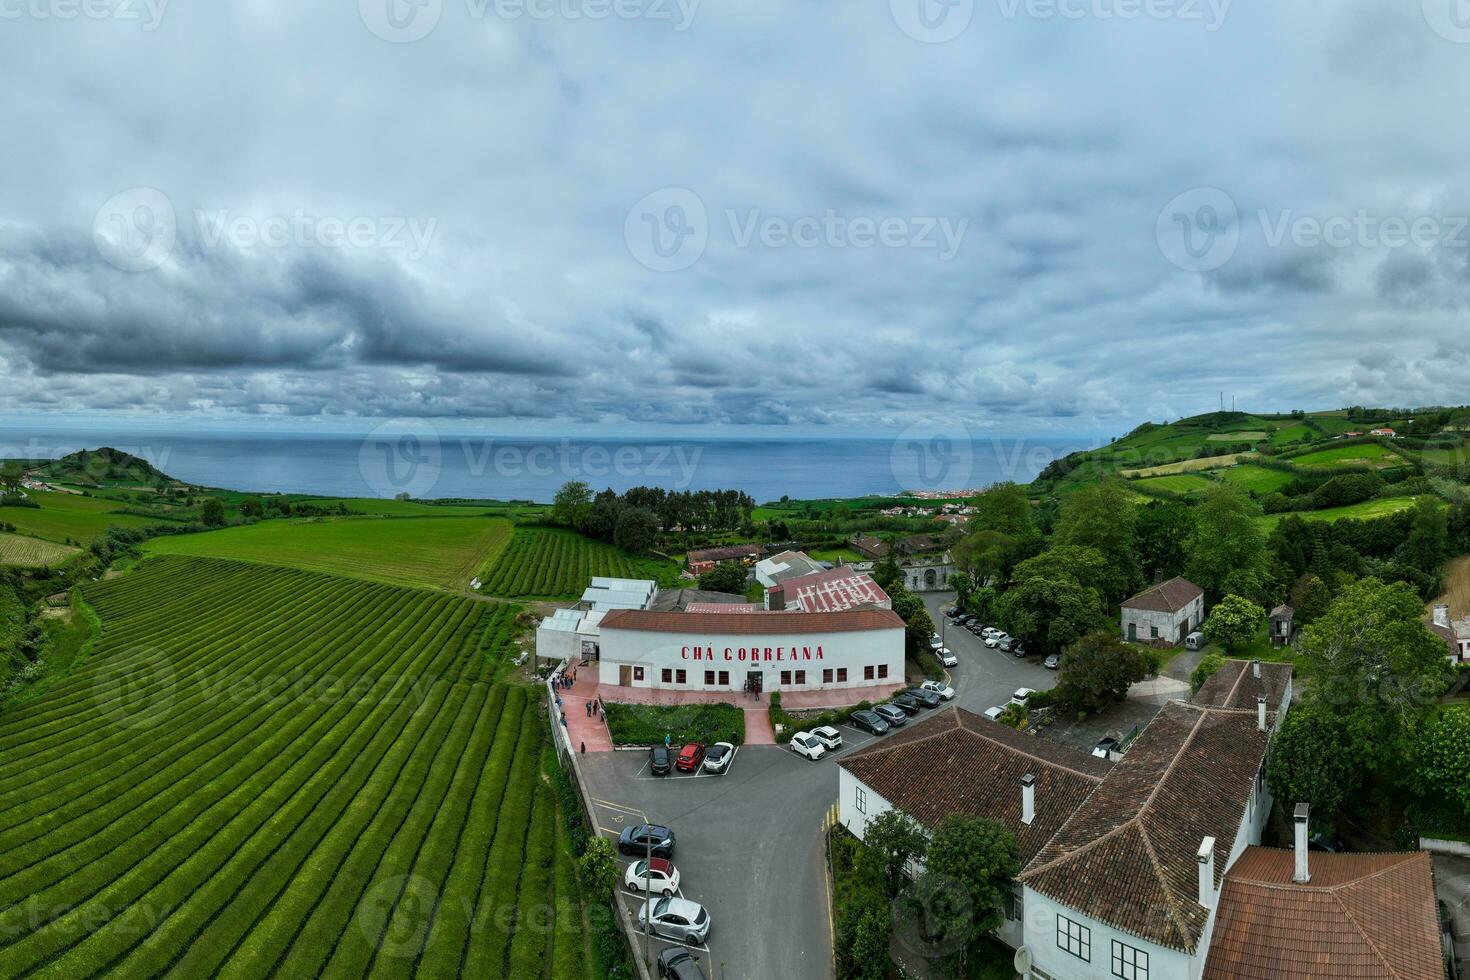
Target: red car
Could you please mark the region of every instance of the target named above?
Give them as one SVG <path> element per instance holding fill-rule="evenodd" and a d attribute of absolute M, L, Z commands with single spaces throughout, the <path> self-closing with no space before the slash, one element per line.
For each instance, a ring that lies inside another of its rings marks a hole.
<path fill-rule="evenodd" d="M 691 743 L 682 747 L 679 751 L 676 759 L 675 766 L 679 771 L 692 772 L 697 771 L 705 755 L 705 750 L 703 746 L 697 743 Z"/>

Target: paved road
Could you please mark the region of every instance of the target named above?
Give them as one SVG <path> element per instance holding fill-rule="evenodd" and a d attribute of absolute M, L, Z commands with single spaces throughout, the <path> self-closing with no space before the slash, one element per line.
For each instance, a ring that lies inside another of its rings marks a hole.
<path fill-rule="evenodd" d="M 820 829 L 827 810 L 836 803 L 838 786 L 836 761 L 872 741 L 872 737 L 843 725 L 844 749 L 814 763 L 778 746 L 741 747 L 728 776 L 649 776 L 644 752 L 586 754 L 583 765 L 601 831 L 613 838 L 629 823 L 651 822 L 672 825 L 677 837 L 675 863 L 681 872 L 681 896 L 707 906 L 714 921 L 706 947 L 696 951 L 713 980 L 765 980 L 776 977 L 798 980 L 827 980 L 831 976 L 832 938 Z M 946 635 L 961 664 L 949 672 L 959 705 L 977 713 L 1006 701 L 1017 687 L 1050 688 L 1057 678 L 1034 657 L 1024 661 L 990 648 L 963 629 L 947 629 Z M 940 609 L 954 594 L 927 594 L 925 600 L 938 623 Z M 669 944 L 657 939 L 650 942 L 654 955 Z M 628 895 L 626 904 L 636 910 L 637 899 Z"/>

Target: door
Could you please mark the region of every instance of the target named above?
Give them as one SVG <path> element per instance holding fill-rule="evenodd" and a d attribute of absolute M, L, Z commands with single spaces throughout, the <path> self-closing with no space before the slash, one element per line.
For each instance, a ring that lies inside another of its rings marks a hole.
<path fill-rule="evenodd" d="M 1131 642 L 1136 642 L 1137 638 L 1137 627 L 1136 623 L 1130 622 L 1128 625 L 1128 640 Z"/>
<path fill-rule="evenodd" d="M 757 693 L 763 692 L 763 673 L 760 671 L 750 671 L 747 676 L 750 691 Z"/>
<path fill-rule="evenodd" d="M 619 685 L 626 687 L 631 686 L 632 680 L 632 667 L 629 665 L 620 665 L 619 670 Z"/>

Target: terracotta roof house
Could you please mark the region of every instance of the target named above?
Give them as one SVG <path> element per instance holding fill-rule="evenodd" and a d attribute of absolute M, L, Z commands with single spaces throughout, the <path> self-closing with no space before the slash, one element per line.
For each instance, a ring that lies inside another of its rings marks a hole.
<path fill-rule="evenodd" d="M 1384 427 L 1371 430 L 1369 434 L 1372 436 L 1392 438 L 1397 438 L 1396 432 L 1393 428 Z"/>
<path fill-rule="evenodd" d="M 855 550 L 866 557 L 872 559 L 881 559 L 889 553 L 889 545 L 881 539 L 871 535 L 856 534 L 852 539 L 852 545 Z"/>
<path fill-rule="evenodd" d="M 896 550 L 902 555 L 914 555 L 943 549 L 943 542 L 931 534 L 916 534 L 900 538 L 896 545 Z"/>
<path fill-rule="evenodd" d="M 1205 682 L 1190 701 L 1197 706 L 1239 710 L 1256 710 L 1259 698 L 1264 698 L 1268 709 L 1274 712 L 1285 712 L 1289 708 L 1293 691 L 1293 666 L 1286 663 L 1264 663 L 1260 661 L 1227 660 L 1221 668 Z"/>
<path fill-rule="evenodd" d="M 1447 654 L 1452 663 L 1470 662 L 1470 618 L 1454 621 L 1450 617 L 1450 607 L 1446 604 L 1437 604 L 1425 622 L 1426 627 L 1446 644 Z"/>
<path fill-rule="evenodd" d="M 1124 636 L 1131 642 L 1149 642 L 1165 645 L 1181 643 L 1189 633 L 1197 629 L 1204 620 L 1205 610 L 1203 589 L 1181 577 L 1176 577 L 1145 590 L 1122 603 L 1121 617 Z"/>
<path fill-rule="evenodd" d="M 839 820 L 860 839 L 869 820 L 896 807 L 931 830 L 950 814 L 979 814 L 1002 822 L 1015 833 L 1023 864 L 1035 855 L 1104 779 L 1112 764 L 1056 742 L 1027 735 L 956 707 L 949 707 L 859 750 L 839 762 Z M 1017 947 L 1023 941 L 1018 899 L 1007 908 L 1001 937 Z"/>
<path fill-rule="evenodd" d="M 1345 980 L 1441 980 L 1445 975 L 1430 857 L 1427 852 L 1383 854 L 1301 853 L 1308 880 L 1298 882 L 1296 852 L 1249 846 L 1226 875 L 1203 979 L 1208 980 L 1306 980 L 1328 976 Z"/>
<path fill-rule="evenodd" d="M 686 557 L 686 566 L 691 574 L 698 575 L 708 571 L 721 562 L 738 561 L 749 564 L 757 561 L 760 556 L 760 545 L 752 543 L 695 550 L 689 552 Z"/>

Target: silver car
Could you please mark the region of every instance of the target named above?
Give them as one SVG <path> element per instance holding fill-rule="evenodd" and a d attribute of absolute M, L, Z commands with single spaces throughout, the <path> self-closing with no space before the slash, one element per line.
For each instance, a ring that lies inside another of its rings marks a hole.
<path fill-rule="evenodd" d="M 706 909 L 697 903 L 677 897 L 665 897 L 646 903 L 640 907 L 638 915 L 638 926 L 640 930 L 647 924 L 652 933 L 672 940 L 699 945 L 703 944 L 711 927 L 711 919 Z"/>

